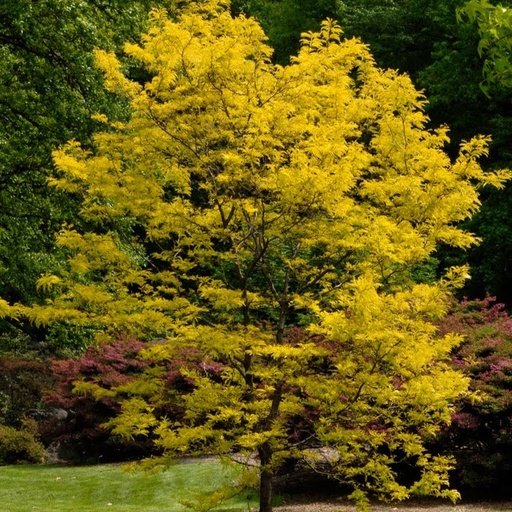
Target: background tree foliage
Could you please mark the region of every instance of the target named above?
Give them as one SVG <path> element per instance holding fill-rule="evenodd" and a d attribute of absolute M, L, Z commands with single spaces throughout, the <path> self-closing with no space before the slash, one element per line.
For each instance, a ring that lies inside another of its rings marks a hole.
<path fill-rule="evenodd" d="M 126 39 L 136 39 L 147 18 L 147 12 L 153 3 L 149 0 L 97 0 L 93 1 L 71 0 L 4 0 L 0 6 L 0 136 L 0 295 L 8 300 L 29 303 L 41 300 L 43 294 L 34 286 L 41 273 L 58 267 L 62 258 L 55 249 L 54 235 L 64 221 L 75 222 L 78 208 L 75 196 L 47 187 L 46 180 L 52 173 L 51 151 L 68 140 L 75 139 L 87 144 L 96 125 L 90 115 L 100 110 L 120 116 L 126 115 L 126 104 L 104 90 L 99 72 L 93 62 L 92 49 L 97 46 L 116 51 Z M 3 348 L 13 348 L 14 338 L 27 335 L 39 342 L 44 335 L 28 325 L 3 321 Z"/>
<path fill-rule="evenodd" d="M 496 82 L 509 88 L 512 84 L 512 64 L 511 60 L 512 38 L 510 30 L 512 25 L 512 12 L 510 8 L 501 4 L 495 5 L 485 0 L 471 0 L 458 10 L 459 19 L 468 19 L 471 23 L 476 23 L 480 39 L 478 47 L 479 54 L 485 58 L 483 72 L 485 80 L 482 86 L 486 93 L 490 92 L 489 86 Z"/>
<path fill-rule="evenodd" d="M 56 242 L 70 253 L 67 267 L 39 279 L 39 285 L 55 294 L 42 306 L 10 308 L 12 314 L 24 315 L 37 324 L 68 321 L 106 333 L 125 332 L 148 338 L 164 337 L 144 353 L 149 364 L 142 377 L 113 389 L 83 383 L 80 390 L 92 390 L 100 397 L 122 397 L 122 413 L 109 424 L 122 436 L 154 435 L 166 455 L 201 452 L 259 454 L 261 512 L 271 511 L 272 477 L 286 460 L 304 458 L 315 464 L 315 448 L 331 447 L 330 473 L 355 487 L 353 497 L 362 501 L 369 488 L 394 499 L 423 494 L 455 497 L 446 487 L 450 459 L 427 454 L 423 443 L 449 421 L 451 402 L 465 389 L 468 382 L 445 362 L 458 337 L 437 335 L 433 321 L 444 313 L 449 286 L 462 283 L 466 269 L 453 269 L 442 282 L 417 285 L 413 271 L 432 255 L 439 243 L 468 248 L 475 238 L 455 225 L 473 214 L 480 205 L 475 183 L 501 186 L 508 172 L 484 173 L 476 160 L 487 152 L 485 137 L 465 143 L 453 164 L 442 149 L 448 140 L 445 128 L 427 132 L 422 99 L 407 77 L 377 68 L 365 46 L 353 39 L 340 43 L 340 28 L 332 22 L 323 23 L 320 33 L 305 34 L 300 53 L 288 67 L 274 66 L 260 26 L 251 19 L 231 17 L 219 1 L 190 4 L 174 23 L 163 10 L 152 11 L 150 28 L 140 44 L 125 44 L 127 55 L 144 66 L 150 79 L 143 85 L 127 77 L 114 53 L 95 52 L 109 91 L 124 96 L 134 115 L 125 123 L 101 113 L 94 117 L 106 127 L 95 135 L 91 150 L 73 141 L 54 155 L 60 175 L 50 182 L 58 189 L 82 198 L 80 226 L 64 226 Z M 203 366 L 181 369 L 189 389 L 177 390 L 168 382 L 167 363 L 185 350 L 201 354 Z M 176 423 L 158 414 L 159 405 L 178 404 L 185 415 Z M 405 460 L 418 469 L 410 482 L 399 481 L 394 466 Z M 299 324 L 305 328 L 303 337 L 290 336 L 290 329 Z"/>
<path fill-rule="evenodd" d="M 368 44 L 379 66 L 407 72 L 418 86 L 425 89 L 429 102 L 427 109 L 435 124 L 448 123 L 456 149 L 461 140 L 475 135 L 475 108 L 484 97 L 478 86 L 480 63 L 476 52 L 478 37 L 473 28 L 458 24 L 456 17 L 456 8 L 463 5 L 463 0 L 444 0 L 435 2 L 431 0 L 388 0 L 383 2 L 372 0 L 345 0 L 338 3 L 338 19 L 347 37 L 359 37 Z M 478 122 L 486 118 L 486 114 L 478 114 Z"/>
<path fill-rule="evenodd" d="M 232 10 L 236 15 L 242 13 L 256 17 L 267 35 L 274 52 L 273 59 L 283 65 L 289 62 L 290 56 L 296 55 L 299 49 L 301 33 L 313 30 L 318 30 L 322 21 L 328 18 L 336 19 L 336 0 L 234 0 L 231 2 Z"/>
<path fill-rule="evenodd" d="M 510 9 L 484 1 L 472 0 L 457 9 L 460 25 L 471 28 L 479 37 L 476 53 L 481 56 L 480 67 L 479 84 L 487 98 L 488 112 L 482 126 L 486 132 L 492 134 L 494 142 L 491 148 L 491 156 L 490 165 L 510 165 L 511 116 L 510 61 L 510 31 L 512 19 Z M 485 199 L 480 215 L 476 216 L 471 226 L 483 239 L 481 246 L 471 251 L 469 260 L 474 268 L 474 279 L 465 292 L 473 297 L 482 297 L 487 293 L 495 295 L 509 307 L 512 302 L 511 288 L 512 272 L 510 267 L 511 241 L 511 194 L 509 187 L 503 191 L 490 193 Z M 482 122 L 477 117 L 477 124 Z"/>

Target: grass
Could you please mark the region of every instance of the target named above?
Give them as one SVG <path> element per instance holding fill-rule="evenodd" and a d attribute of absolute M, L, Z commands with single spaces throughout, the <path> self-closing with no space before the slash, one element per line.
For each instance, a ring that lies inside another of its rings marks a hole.
<path fill-rule="evenodd" d="M 118 465 L 109 465 L 70 467 L 21 465 L 0 467 L 0 512 L 185 512 L 190 510 L 181 503 L 196 500 L 203 503 L 207 495 L 219 487 L 230 483 L 236 476 L 236 469 L 224 467 L 220 462 L 202 461 L 171 466 L 167 471 L 149 475 L 142 473 L 127 473 Z M 372 507 L 373 512 L 497 512 L 512 511 L 512 503 L 476 503 L 456 506 L 427 501 L 423 503 L 405 503 L 397 505 L 378 505 Z M 257 508 L 257 497 L 255 492 L 243 493 L 215 508 L 215 512 L 246 512 Z M 329 508 L 345 512 L 354 512 L 354 506 L 342 501 Z M 306 505 L 307 501 L 298 500 L 297 510 L 306 511 L 315 510 L 317 504 Z"/>
<path fill-rule="evenodd" d="M 95 512 L 101 511 L 116 512 L 181 512 L 189 510 L 179 502 L 183 500 L 192 500 L 203 497 L 223 484 L 227 484 L 236 477 L 235 470 L 223 466 L 218 462 L 196 462 L 176 465 L 164 472 L 148 475 L 141 473 L 126 473 L 120 466 L 112 465 L 73 467 L 33 466 L 29 465 L 0 467 L 0 509 L 4 512 Z M 216 511 L 245 510 L 256 505 L 254 495 L 248 504 L 248 494 L 244 493 L 226 502 Z"/>

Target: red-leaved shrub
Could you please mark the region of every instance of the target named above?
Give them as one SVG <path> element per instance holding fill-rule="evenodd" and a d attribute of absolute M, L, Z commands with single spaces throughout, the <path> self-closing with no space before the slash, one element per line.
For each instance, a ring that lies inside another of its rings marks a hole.
<path fill-rule="evenodd" d="M 484 300 L 467 300 L 454 304 L 450 313 L 444 320 L 441 326 L 441 332 L 456 332 L 464 335 L 465 340 L 452 355 L 453 364 L 467 374 L 471 379 L 470 389 L 481 394 L 481 400 L 467 398 L 460 401 L 453 417 L 452 425 L 439 441 L 444 449 L 450 449 L 457 460 L 457 469 L 454 476 L 454 482 L 466 494 L 493 496 L 509 494 L 510 478 L 512 471 L 512 320 L 502 304 L 496 304 L 492 297 Z"/>
<path fill-rule="evenodd" d="M 54 447 L 57 452 L 57 457 L 72 462 L 100 462 L 128 460 L 151 454 L 154 448 L 149 440 L 143 439 L 129 442 L 118 438 L 105 429 L 101 425 L 118 413 L 119 409 L 116 401 L 107 397 L 98 400 L 88 395 L 74 393 L 75 382 L 82 380 L 96 384 L 107 389 L 126 383 L 142 372 L 147 363 L 136 356 L 146 344 L 123 336 L 114 340 L 89 348 L 80 359 L 53 360 L 51 364 L 56 383 L 52 390 L 46 393 L 45 402 L 49 412 L 46 418 L 41 421 L 40 429 L 43 442 Z M 60 411 L 64 414 L 52 414 L 51 411 Z"/>

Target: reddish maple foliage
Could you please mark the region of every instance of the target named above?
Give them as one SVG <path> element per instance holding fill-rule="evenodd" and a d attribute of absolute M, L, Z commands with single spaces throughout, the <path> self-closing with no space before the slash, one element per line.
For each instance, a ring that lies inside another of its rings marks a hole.
<path fill-rule="evenodd" d="M 71 358 L 63 360 L 52 360 L 51 365 L 53 374 L 56 380 L 55 386 L 45 394 L 44 399 L 47 407 L 65 410 L 67 414 L 66 418 L 49 417 L 40 424 L 42 438 L 46 445 L 52 444 L 60 446 L 60 456 L 75 462 L 101 462 L 133 459 L 151 453 L 152 445 L 146 440 L 128 441 L 118 439 L 100 425 L 120 412 L 116 401 L 107 397 L 97 400 L 90 396 L 74 393 L 75 381 L 83 380 L 97 384 L 107 389 L 126 383 L 140 373 L 147 364 L 136 356 L 145 345 L 141 342 L 127 337 L 120 337 L 106 343 L 90 347 L 81 358 Z"/>
<path fill-rule="evenodd" d="M 467 398 L 460 401 L 453 416 L 453 424 L 440 440 L 441 446 L 452 450 L 459 465 L 455 477 L 457 485 L 469 492 L 489 495 L 490 491 L 494 496 L 509 492 L 510 478 L 512 471 L 512 319 L 503 304 L 498 304 L 494 298 L 488 297 L 482 300 L 465 300 L 453 304 L 450 314 L 445 318 L 441 326 L 441 332 L 455 332 L 464 335 L 465 340 L 452 355 L 453 364 L 463 370 L 471 379 L 470 390 L 479 392 L 481 399 L 477 401 Z"/>

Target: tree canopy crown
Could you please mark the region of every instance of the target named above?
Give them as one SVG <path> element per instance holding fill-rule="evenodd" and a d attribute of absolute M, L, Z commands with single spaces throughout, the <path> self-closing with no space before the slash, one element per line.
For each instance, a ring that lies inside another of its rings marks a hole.
<path fill-rule="evenodd" d="M 67 272 L 41 278 L 40 285 L 55 291 L 47 305 L 23 310 L 34 322 L 71 321 L 111 333 L 123 331 L 148 339 L 165 338 L 144 353 L 153 364 L 141 381 L 123 387 L 124 412 L 110 424 L 120 435 L 152 434 L 167 453 L 199 451 L 259 453 L 263 512 L 270 510 L 271 477 L 285 459 L 311 457 L 311 446 L 329 446 L 338 451 L 331 470 L 360 490 L 372 486 L 389 497 L 400 499 L 412 494 L 455 495 L 446 490 L 448 459 L 427 455 L 422 440 L 449 421 L 450 402 L 466 388 L 468 382 L 444 362 L 459 337 L 438 335 L 432 321 L 444 314 L 448 287 L 464 279 L 468 269 L 452 269 L 443 280 L 417 283 L 413 272 L 429 258 L 440 243 L 466 248 L 476 240 L 458 224 L 479 209 L 478 185 L 501 186 L 510 175 L 505 171 L 484 174 L 476 159 L 486 154 L 486 139 L 480 136 L 464 144 L 455 163 L 443 151 L 448 129 L 427 130 L 422 98 L 405 75 L 377 68 L 366 46 L 356 39 L 342 40 L 340 26 L 328 19 L 318 33 L 304 33 L 300 52 L 287 67 L 274 65 L 262 31 L 254 19 L 232 17 L 218 2 L 207 2 L 186 10 L 174 21 L 161 10 L 153 11 L 150 28 L 140 45 L 126 44 L 126 52 L 145 67 L 151 78 L 145 85 L 128 80 L 114 55 L 98 50 L 96 56 L 108 89 L 129 99 L 133 115 L 124 125 L 96 115 L 106 128 L 96 135 L 94 150 L 86 151 L 73 141 L 53 155 L 60 174 L 51 184 L 83 197 L 82 215 L 90 230 L 64 227 L 57 241 L 71 252 Z M 166 384 L 166 361 L 191 348 L 203 357 L 202 367 L 181 370 L 191 386 L 186 394 L 178 394 Z M 421 468 L 416 481 L 408 486 L 399 481 L 392 465 L 405 458 Z M 178 423 L 158 415 L 158 404 L 174 400 L 186 412 Z"/>

